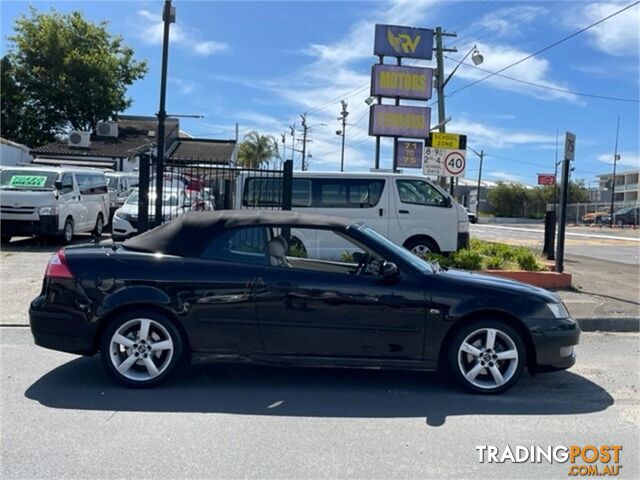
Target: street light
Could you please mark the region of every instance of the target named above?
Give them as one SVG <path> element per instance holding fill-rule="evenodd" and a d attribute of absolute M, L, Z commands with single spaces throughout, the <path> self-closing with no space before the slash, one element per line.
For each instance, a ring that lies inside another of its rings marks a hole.
<path fill-rule="evenodd" d="M 477 66 L 483 63 L 484 57 L 478 50 L 475 44 L 472 49 L 462 58 L 450 73 L 444 81 L 442 85 L 442 89 L 443 89 L 458 69 L 463 62 L 471 55 L 473 63 Z"/>

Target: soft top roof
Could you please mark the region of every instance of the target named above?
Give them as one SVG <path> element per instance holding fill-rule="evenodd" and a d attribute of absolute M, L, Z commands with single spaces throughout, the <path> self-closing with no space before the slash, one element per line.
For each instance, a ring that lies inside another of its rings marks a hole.
<path fill-rule="evenodd" d="M 249 226 L 288 226 L 296 228 L 309 228 L 346 229 L 352 222 L 344 218 L 284 211 L 247 210 L 243 211 L 224 210 L 215 212 L 189 212 L 161 226 L 125 241 L 123 245 L 127 249 L 144 252 L 184 256 L 191 256 L 198 255 L 211 241 L 215 237 L 223 232 L 233 228 Z"/>

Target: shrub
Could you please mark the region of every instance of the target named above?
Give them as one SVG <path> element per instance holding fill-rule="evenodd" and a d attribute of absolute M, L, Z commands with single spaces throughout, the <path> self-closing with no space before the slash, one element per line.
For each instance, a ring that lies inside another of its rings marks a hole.
<path fill-rule="evenodd" d="M 524 270 L 531 271 L 536 271 L 540 270 L 540 266 L 536 257 L 530 250 L 524 249 L 520 249 L 516 255 L 516 261 L 519 267 Z"/>
<path fill-rule="evenodd" d="M 453 259 L 453 266 L 463 269 L 468 270 L 478 270 L 482 268 L 482 255 L 478 251 L 471 249 L 464 249 L 456 252 L 452 255 Z"/>
<path fill-rule="evenodd" d="M 501 257 L 497 255 L 485 257 L 484 265 L 484 269 L 493 270 L 505 269 L 504 268 L 506 261 L 504 257 Z"/>

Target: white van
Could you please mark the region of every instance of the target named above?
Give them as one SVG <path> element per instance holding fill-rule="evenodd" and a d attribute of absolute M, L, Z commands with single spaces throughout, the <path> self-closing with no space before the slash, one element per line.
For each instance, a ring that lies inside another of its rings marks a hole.
<path fill-rule="evenodd" d="M 346 217 L 356 222 L 362 221 L 384 235 L 395 243 L 402 245 L 416 254 L 424 254 L 430 252 L 453 252 L 469 244 L 469 224 L 467 212 L 443 189 L 425 177 L 390 173 L 340 173 L 318 172 L 294 172 L 292 199 L 292 209 L 319 214 Z M 281 178 L 266 177 L 244 172 L 238 179 L 235 208 L 272 208 L 280 205 L 282 192 Z M 338 258 L 344 251 L 342 246 L 321 245 L 321 239 L 300 239 L 307 251 L 313 245 L 326 251 L 331 250 L 331 254 L 326 256 Z M 292 232 L 295 241 L 296 234 Z"/>
<path fill-rule="evenodd" d="M 123 206 L 126 200 L 136 187 L 138 187 L 139 179 L 135 173 L 129 172 L 106 172 L 105 176 L 107 180 L 107 184 L 109 196 L 109 220 L 113 220 L 113 215 L 117 209 Z"/>
<path fill-rule="evenodd" d="M 72 241 L 74 233 L 91 232 L 98 238 L 102 235 L 103 228 L 108 219 L 109 203 L 106 178 L 101 170 L 86 168 L 54 167 L 11 167 L 3 169 L 0 173 L 0 232 L 3 242 L 8 242 L 13 236 L 47 235 L 60 235 L 66 244 Z"/>

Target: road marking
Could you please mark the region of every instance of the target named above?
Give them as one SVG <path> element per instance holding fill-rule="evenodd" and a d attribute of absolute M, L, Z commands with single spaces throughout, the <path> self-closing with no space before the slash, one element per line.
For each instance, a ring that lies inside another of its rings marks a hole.
<path fill-rule="evenodd" d="M 627 241 L 640 242 L 640 238 L 624 237 L 620 236 L 608 235 L 602 235 L 583 233 L 570 232 L 566 232 L 567 237 L 568 236 L 585 237 L 589 238 L 602 239 L 607 239 Z M 544 230 L 540 229 L 518 227 L 514 227 L 491 225 L 474 225 L 473 228 L 488 228 L 517 231 L 540 233 L 544 233 Z"/>

